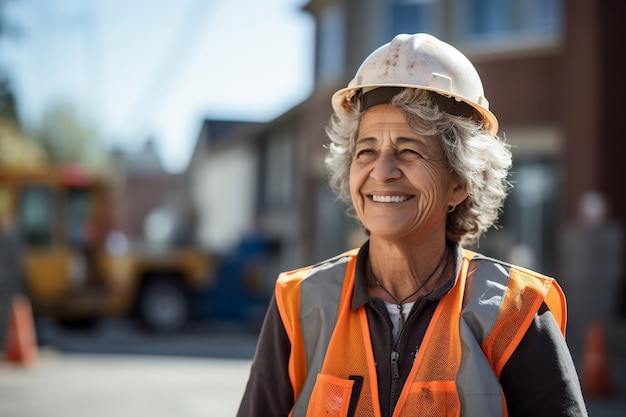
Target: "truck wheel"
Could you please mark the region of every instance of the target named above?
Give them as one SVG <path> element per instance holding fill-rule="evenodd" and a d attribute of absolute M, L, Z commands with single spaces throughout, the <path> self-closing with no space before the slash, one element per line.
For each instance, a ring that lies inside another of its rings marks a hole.
<path fill-rule="evenodd" d="M 187 320 L 189 306 L 187 298 L 182 288 L 177 283 L 170 279 L 154 279 L 146 282 L 140 294 L 138 309 L 139 316 L 142 322 L 150 329 L 157 332 L 173 332 L 181 329 Z"/>

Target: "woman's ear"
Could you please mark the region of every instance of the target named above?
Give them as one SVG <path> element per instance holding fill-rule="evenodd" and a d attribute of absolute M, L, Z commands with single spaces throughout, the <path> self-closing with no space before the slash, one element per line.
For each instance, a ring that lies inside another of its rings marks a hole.
<path fill-rule="evenodd" d="M 456 207 L 464 201 L 466 200 L 469 194 L 468 193 L 465 185 L 458 180 L 455 180 L 452 185 L 451 198 L 450 203 L 449 201 L 449 206 Z"/>

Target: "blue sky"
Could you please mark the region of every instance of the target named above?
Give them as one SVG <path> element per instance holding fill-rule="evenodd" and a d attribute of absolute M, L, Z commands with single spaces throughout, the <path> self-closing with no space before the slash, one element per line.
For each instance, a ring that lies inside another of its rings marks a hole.
<path fill-rule="evenodd" d="M 270 120 L 308 97 L 313 88 L 313 20 L 300 9 L 306 0 L 14 0 L 6 3 L 5 14 L 22 30 L 19 38 L 3 43 L 0 56 L 12 79 L 23 121 L 29 126 L 35 126 L 46 109 L 58 101 L 72 102 L 81 117 L 97 125 L 106 146 L 117 146 L 131 152 L 139 148 L 149 136 L 154 138 L 166 169 L 177 173 L 186 167 L 203 119 L 214 118 L 262 121 Z"/>

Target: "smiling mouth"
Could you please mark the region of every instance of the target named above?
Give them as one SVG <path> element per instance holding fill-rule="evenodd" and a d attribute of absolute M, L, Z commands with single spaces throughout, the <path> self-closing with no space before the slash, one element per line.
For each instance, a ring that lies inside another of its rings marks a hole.
<path fill-rule="evenodd" d="M 374 202 L 389 203 L 400 203 L 408 200 L 412 198 L 414 196 L 406 195 L 369 195 L 370 199 Z"/>

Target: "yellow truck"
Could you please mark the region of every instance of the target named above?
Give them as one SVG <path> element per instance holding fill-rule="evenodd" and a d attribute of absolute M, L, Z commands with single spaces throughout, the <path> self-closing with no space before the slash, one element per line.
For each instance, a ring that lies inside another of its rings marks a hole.
<path fill-rule="evenodd" d="M 184 325 L 190 315 L 192 295 L 203 292 L 213 281 L 214 262 L 211 256 L 193 247 L 130 248 L 110 226 L 112 207 L 112 191 L 108 182 L 92 175 L 82 167 L 74 164 L 66 164 L 62 166 L 32 169 L 0 167 L 0 198 L 3 202 L 2 224 L 4 233 L 14 233 L 19 243 L 22 287 L 30 299 L 35 316 L 53 317 L 66 322 L 85 322 L 104 317 L 136 316 L 154 331 L 176 331 Z"/>

